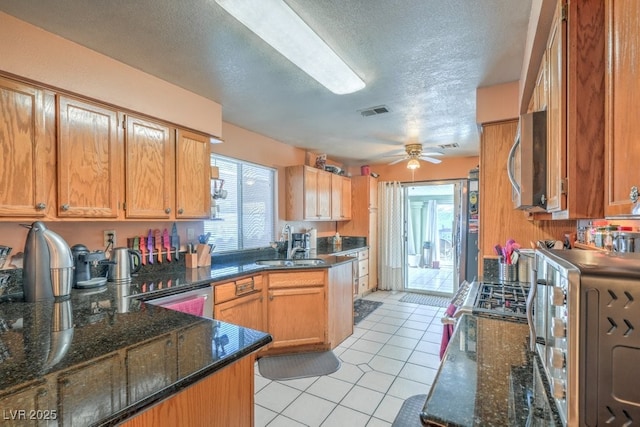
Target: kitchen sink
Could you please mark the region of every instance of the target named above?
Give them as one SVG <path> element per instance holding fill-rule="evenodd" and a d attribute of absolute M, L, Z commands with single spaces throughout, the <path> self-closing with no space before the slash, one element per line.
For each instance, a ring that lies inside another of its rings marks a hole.
<path fill-rule="evenodd" d="M 325 264 L 325 261 L 321 259 L 272 259 L 270 260 L 259 260 L 255 262 L 256 264 L 270 266 L 294 267 L 297 266 L 313 266 Z"/>

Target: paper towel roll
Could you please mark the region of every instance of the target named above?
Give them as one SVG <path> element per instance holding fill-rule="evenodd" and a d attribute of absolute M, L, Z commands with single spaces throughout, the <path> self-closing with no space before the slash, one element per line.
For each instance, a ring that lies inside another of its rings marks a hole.
<path fill-rule="evenodd" d="M 317 229 L 313 228 L 311 228 L 306 231 L 309 233 L 309 249 L 312 250 L 316 250 L 317 248 Z"/>

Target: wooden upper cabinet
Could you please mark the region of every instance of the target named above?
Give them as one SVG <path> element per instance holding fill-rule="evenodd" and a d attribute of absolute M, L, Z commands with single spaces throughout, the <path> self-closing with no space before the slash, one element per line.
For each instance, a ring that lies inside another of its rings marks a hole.
<path fill-rule="evenodd" d="M 122 168 L 121 163 L 123 148 L 121 135 L 118 124 L 118 114 L 116 110 L 71 98 L 58 96 L 58 162 L 57 166 L 58 178 L 58 195 L 57 212 L 59 217 L 117 218 L 118 214 L 118 206 L 120 201 Z"/>
<path fill-rule="evenodd" d="M 0 215 L 22 217 L 43 217 L 47 215 L 51 203 L 55 203 L 53 188 L 48 188 L 48 182 L 54 167 L 55 156 L 54 152 L 55 124 L 48 121 L 48 114 L 55 111 L 54 96 L 32 86 L 0 77 L 0 159 Z"/>
<path fill-rule="evenodd" d="M 210 148 L 209 137 L 179 129 L 176 134 L 176 218 L 208 218 L 210 214 L 211 183 L 210 176 Z"/>
<path fill-rule="evenodd" d="M 629 197 L 633 187 L 640 189 L 640 175 L 639 171 L 640 157 L 640 123 L 639 116 L 640 82 L 638 75 L 640 64 L 640 4 L 637 0 L 606 0 L 606 31 L 607 37 L 606 56 L 607 60 L 606 89 L 606 104 L 605 163 L 606 169 L 605 212 L 606 216 L 627 215 L 632 213 L 633 203 Z"/>
<path fill-rule="evenodd" d="M 548 38 L 545 55 L 546 61 L 541 65 L 547 72 L 546 106 L 547 118 L 547 211 L 552 213 L 552 219 L 570 219 L 601 218 L 604 214 L 604 99 L 605 54 L 604 3 L 600 0 L 583 0 L 579 2 L 568 2 L 559 0 Z M 539 219 L 549 218 L 547 213 L 537 214 L 532 217 Z"/>
<path fill-rule="evenodd" d="M 334 174 L 331 174 L 331 219 L 338 221 L 342 221 L 351 219 L 351 179 L 346 177 Z"/>
<path fill-rule="evenodd" d="M 286 216 L 287 220 L 332 220 L 332 215 L 331 204 L 332 200 L 331 187 L 331 178 L 332 174 L 309 166 L 300 165 L 286 168 Z"/>
<path fill-rule="evenodd" d="M 566 61 L 562 58 L 565 54 L 566 32 L 565 18 L 563 20 L 563 2 L 559 1 L 557 5 L 545 55 L 545 60 L 542 65 L 541 74 L 545 74 L 545 67 L 548 71 L 547 140 L 547 188 L 546 199 L 547 211 L 551 212 L 566 209 L 566 197 L 563 191 L 563 181 L 566 176 L 566 141 L 565 134 L 566 112 L 565 108 L 566 102 Z"/>
<path fill-rule="evenodd" d="M 126 218 L 148 218 L 169 219 L 173 217 L 174 195 L 174 133 L 170 127 L 160 122 L 151 121 L 128 115 L 126 119 L 125 159 L 126 171 Z"/>

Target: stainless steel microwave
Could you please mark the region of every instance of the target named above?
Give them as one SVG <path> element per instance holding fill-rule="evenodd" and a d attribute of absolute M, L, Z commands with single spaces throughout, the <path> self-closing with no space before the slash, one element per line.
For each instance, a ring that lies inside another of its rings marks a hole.
<path fill-rule="evenodd" d="M 534 212 L 546 212 L 546 158 L 547 152 L 546 148 L 547 136 L 547 111 L 541 111 L 521 115 L 519 120 L 517 134 L 507 160 L 507 168 L 508 176 L 512 186 L 512 200 L 514 204 L 514 208 Z"/>

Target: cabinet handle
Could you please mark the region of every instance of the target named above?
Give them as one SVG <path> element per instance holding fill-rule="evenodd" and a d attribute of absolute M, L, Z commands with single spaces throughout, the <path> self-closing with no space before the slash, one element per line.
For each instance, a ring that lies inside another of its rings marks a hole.
<path fill-rule="evenodd" d="M 184 335 L 180 335 L 179 338 L 179 342 L 182 343 L 183 343 L 185 339 Z"/>
<path fill-rule="evenodd" d="M 259 301 L 262 302 L 263 302 L 263 296 L 260 296 Z"/>
<path fill-rule="evenodd" d="M 179 210 L 178 208 L 178 214 L 182 214 L 184 213 L 184 209 L 180 208 Z"/>
<path fill-rule="evenodd" d="M 47 395 L 48 393 L 48 391 L 46 389 L 42 388 L 40 388 L 37 393 L 38 398 L 39 397 L 43 397 Z"/>
<path fill-rule="evenodd" d="M 166 346 L 168 347 L 172 347 L 172 342 L 171 340 L 167 340 L 166 342 Z"/>
<path fill-rule="evenodd" d="M 274 298 L 274 296 L 271 292 L 269 295 L 269 300 L 271 300 L 271 302 Z"/>
<path fill-rule="evenodd" d="M 166 208 L 165 211 L 166 214 L 170 214 L 171 212 L 171 208 Z"/>
<path fill-rule="evenodd" d="M 629 196 L 632 203 L 636 203 L 638 201 L 639 197 L 638 187 L 636 186 L 632 186 L 630 192 L 630 196 Z"/>
<path fill-rule="evenodd" d="M 36 207 L 37 210 L 44 210 L 46 208 L 46 204 L 41 202 L 37 204 Z"/>
<path fill-rule="evenodd" d="M 70 207 L 69 204 L 63 204 L 61 207 L 62 211 L 68 211 Z"/>

